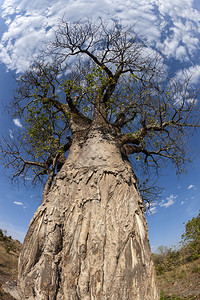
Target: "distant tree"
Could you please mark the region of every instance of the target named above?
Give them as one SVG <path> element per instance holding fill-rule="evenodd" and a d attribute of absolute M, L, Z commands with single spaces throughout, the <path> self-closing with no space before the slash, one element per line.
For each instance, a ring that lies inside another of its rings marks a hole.
<path fill-rule="evenodd" d="M 35 183 L 45 178 L 45 185 L 43 195 L 43 203 L 34 216 L 25 240 L 19 264 L 19 280 L 20 294 L 22 299 L 123 299 L 158 299 L 155 281 L 155 274 L 152 262 L 144 213 L 145 208 L 139 196 L 138 181 L 133 170 L 143 175 L 140 181 L 141 191 L 146 201 L 150 201 L 151 179 L 156 177 L 150 170 L 155 170 L 155 175 L 159 168 L 171 161 L 181 174 L 190 158 L 187 147 L 187 142 L 193 130 L 199 126 L 199 106 L 197 100 L 197 91 L 192 89 L 187 78 L 181 83 L 168 77 L 161 57 L 154 51 L 149 49 L 133 32 L 133 28 L 122 27 L 115 23 L 111 26 L 100 21 L 95 25 L 88 21 L 72 24 L 62 21 L 55 35 L 55 40 L 47 46 L 45 51 L 18 80 L 18 87 L 12 106 L 16 116 L 25 122 L 18 135 L 3 138 L 1 146 L 2 160 L 5 166 L 15 169 L 11 178 L 32 178 Z M 153 188 L 154 197 L 159 190 Z"/>
<path fill-rule="evenodd" d="M 182 236 L 183 244 L 189 249 L 190 255 L 190 256 L 192 259 L 196 259 L 200 257 L 200 212 L 197 217 L 195 217 L 188 221 L 185 225 L 185 231 Z"/>
<path fill-rule="evenodd" d="M 169 249 L 165 246 L 159 246 L 156 252 L 152 254 L 156 270 L 157 275 L 159 275 L 166 271 L 167 269 L 167 257 L 168 251 Z"/>
<path fill-rule="evenodd" d="M 158 275 L 159 275 L 165 272 L 170 271 L 174 268 L 181 263 L 180 257 L 181 257 L 180 251 L 175 249 L 169 248 L 165 246 L 159 246 L 156 252 L 157 253 L 153 253 L 153 259 L 154 261 L 157 274 Z"/>

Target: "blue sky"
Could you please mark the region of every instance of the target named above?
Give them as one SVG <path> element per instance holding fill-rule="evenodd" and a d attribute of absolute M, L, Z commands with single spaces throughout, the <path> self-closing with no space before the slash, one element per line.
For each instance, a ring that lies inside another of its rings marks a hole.
<path fill-rule="evenodd" d="M 53 31 L 59 19 L 65 16 L 70 22 L 81 18 L 88 17 L 94 20 L 99 16 L 108 21 L 114 19 L 126 25 L 135 25 L 135 30 L 146 42 L 150 46 L 162 53 L 170 70 L 178 79 L 182 78 L 183 70 L 192 75 L 192 82 L 198 86 L 200 79 L 200 33 L 200 0 L 114 0 L 87 0 L 11 0 L 0 0 L 0 108 L 0 134 L 13 134 L 21 123 L 8 118 L 2 106 L 11 99 L 15 85 L 15 76 L 25 70 L 44 42 L 50 40 L 53 36 Z M 183 223 L 197 215 L 200 208 L 199 202 L 200 188 L 199 173 L 200 159 L 199 155 L 188 169 L 188 173 L 177 178 L 174 170 L 169 166 L 163 170 L 163 174 L 160 178 L 160 184 L 165 188 L 160 202 L 153 204 L 151 208 L 151 213 L 147 213 L 150 241 L 153 251 L 160 245 L 177 245 L 184 230 Z M 27 230 L 29 223 L 41 201 L 41 189 L 27 190 L 23 186 L 13 187 L 5 177 L 3 168 L 0 166 L 0 228 L 7 230 L 9 235 L 22 241 Z M 200 148 L 200 133 L 196 132 L 191 141 L 192 153 L 198 153 Z"/>

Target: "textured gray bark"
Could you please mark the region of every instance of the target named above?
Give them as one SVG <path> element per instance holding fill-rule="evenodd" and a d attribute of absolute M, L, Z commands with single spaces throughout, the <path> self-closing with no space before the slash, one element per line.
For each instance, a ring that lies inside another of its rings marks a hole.
<path fill-rule="evenodd" d="M 20 300 L 18 289 L 18 285 L 16 280 L 14 281 L 8 281 L 4 283 L 1 287 L 5 292 L 10 294 L 14 299 L 19 300 Z"/>
<path fill-rule="evenodd" d="M 35 213 L 26 236 L 19 262 L 19 286 L 21 299 L 54 300 L 84 300 L 95 299 L 116 300 L 120 299 L 127 300 L 155 300 L 159 299 L 155 281 L 155 272 L 151 257 L 148 235 L 148 230 L 141 199 L 137 187 L 137 180 L 129 162 L 122 157 L 120 150 L 113 136 L 99 129 L 91 129 L 84 140 L 75 140 L 71 146 L 69 155 L 63 167 L 55 179 L 53 185 L 43 203 Z"/>

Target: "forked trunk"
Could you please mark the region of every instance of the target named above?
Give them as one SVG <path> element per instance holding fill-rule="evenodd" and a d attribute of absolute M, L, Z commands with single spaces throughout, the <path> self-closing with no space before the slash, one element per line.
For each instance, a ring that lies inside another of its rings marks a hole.
<path fill-rule="evenodd" d="M 137 187 L 137 181 L 129 162 L 123 158 L 114 137 L 107 130 L 91 128 L 85 139 L 75 140 L 72 145 L 66 162 L 54 181 L 53 185 L 46 199 L 36 212 L 30 224 L 29 230 L 25 239 L 19 262 L 19 285 L 21 299 L 54 300 L 129 300 L 159 300 L 155 279 L 155 272 L 151 257 L 148 235 L 148 230 L 141 200 Z"/>

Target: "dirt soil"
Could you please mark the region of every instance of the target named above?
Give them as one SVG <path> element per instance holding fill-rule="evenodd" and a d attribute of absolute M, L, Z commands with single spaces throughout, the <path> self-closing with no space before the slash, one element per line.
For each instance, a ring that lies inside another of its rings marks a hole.
<path fill-rule="evenodd" d="M 9 295 L 10 294 L 5 293 L 1 287 L 3 283 L 7 282 L 5 281 L 13 280 L 17 278 L 18 259 L 21 247 L 20 243 L 7 238 L 6 240 L 1 240 L 0 243 L 0 300 L 13 300 L 14 298 Z"/>
<path fill-rule="evenodd" d="M 182 299 L 191 299 L 200 300 L 200 259 L 199 259 L 192 262 L 176 267 L 174 270 L 170 271 L 158 276 L 158 280 L 161 291 L 162 289 L 165 293 L 165 294 L 170 296 L 175 295 L 182 297 L 184 298 Z"/>

